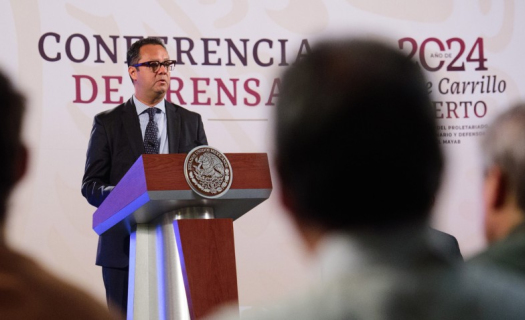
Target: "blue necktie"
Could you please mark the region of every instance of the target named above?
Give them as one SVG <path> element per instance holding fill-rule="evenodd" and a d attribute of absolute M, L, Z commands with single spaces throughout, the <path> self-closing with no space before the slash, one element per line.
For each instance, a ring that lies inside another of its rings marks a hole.
<path fill-rule="evenodd" d="M 160 142 L 158 138 L 158 128 L 154 117 L 156 113 L 160 112 L 160 109 L 153 107 L 147 108 L 147 112 L 149 115 L 149 121 L 146 127 L 144 139 L 144 146 L 146 154 L 159 154 L 159 148 Z"/>

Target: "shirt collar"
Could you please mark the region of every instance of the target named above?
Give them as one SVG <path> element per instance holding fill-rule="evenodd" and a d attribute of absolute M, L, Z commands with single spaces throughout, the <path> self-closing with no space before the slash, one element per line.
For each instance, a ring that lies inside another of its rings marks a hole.
<path fill-rule="evenodd" d="M 135 105 L 136 110 L 138 115 L 142 114 L 143 112 L 149 108 L 150 107 L 146 105 L 140 101 L 133 95 L 133 101 Z M 155 107 L 161 110 L 161 112 L 165 114 L 165 101 L 164 99 L 154 106 Z"/>

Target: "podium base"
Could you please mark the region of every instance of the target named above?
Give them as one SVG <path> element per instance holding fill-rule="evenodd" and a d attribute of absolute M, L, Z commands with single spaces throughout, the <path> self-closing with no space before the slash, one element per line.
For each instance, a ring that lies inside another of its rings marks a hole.
<path fill-rule="evenodd" d="M 168 319 L 173 320 L 199 319 L 223 303 L 238 304 L 238 296 L 232 219 L 213 219 L 213 209 L 205 207 L 180 209 L 166 214 L 149 224 L 137 224 L 135 230 L 131 233 L 128 305 L 127 319 Z"/>

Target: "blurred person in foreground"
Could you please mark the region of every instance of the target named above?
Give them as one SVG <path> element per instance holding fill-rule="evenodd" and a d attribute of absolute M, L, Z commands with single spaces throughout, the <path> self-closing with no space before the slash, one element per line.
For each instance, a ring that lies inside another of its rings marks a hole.
<path fill-rule="evenodd" d="M 25 99 L 4 75 L 0 72 L 0 99 L 2 106 L 2 117 L 0 117 L 0 243 L 0 319 L 51 319 L 55 320 L 120 319 L 115 315 L 111 315 L 107 310 L 106 306 L 96 301 L 88 294 L 58 278 L 42 268 L 36 261 L 14 250 L 8 245 L 5 233 L 7 214 L 7 209 L 10 193 L 26 172 L 28 152 L 21 139 L 21 131 L 25 106 Z"/>
<path fill-rule="evenodd" d="M 469 260 L 469 263 L 505 269 L 518 275 L 525 276 L 525 102 L 513 106 L 502 113 L 494 120 L 488 129 L 482 141 L 483 162 L 485 175 L 484 180 L 485 235 L 489 245 L 487 249 Z"/>
<path fill-rule="evenodd" d="M 525 312 L 525 287 L 514 279 L 493 281 L 490 275 L 452 259 L 440 245 L 435 245 L 429 231 L 428 222 L 434 197 L 438 188 L 444 164 L 437 138 L 435 116 L 426 87 L 426 82 L 418 65 L 398 50 L 376 41 L 356 39 L 323 42 L 313 47 L 311 53 L 286 71 L 283 77 L 279 100 L 276 109 L 276 165 L 281 186 L 281 199 L 305 244 L 316 258 L 324 276 L 310 288 L 252 313 L 242 315 L 243 319 L 476 319 L 523 319 Z M 210 319 L 233 319 L 232 313 L 223 310 L 215 313 Z"/>

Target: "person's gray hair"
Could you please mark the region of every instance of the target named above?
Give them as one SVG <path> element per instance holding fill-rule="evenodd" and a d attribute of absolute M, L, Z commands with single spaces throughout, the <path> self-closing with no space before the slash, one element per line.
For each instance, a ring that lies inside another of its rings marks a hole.
<path fill-rule="evenodd" d="M 515 193 L 519 208 L 525 212 L 525 103 L 519 103 L 506 110 L 496 117 L 486 132 L 481 144 L 483 155 L 483 164 L 485 172 L 494 166 L 498 166 L 501 169 L 504 176 L 506 186 L 510 192 Z"/>

